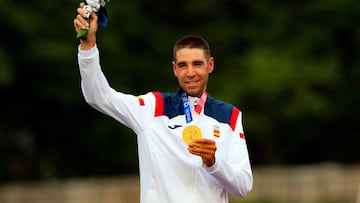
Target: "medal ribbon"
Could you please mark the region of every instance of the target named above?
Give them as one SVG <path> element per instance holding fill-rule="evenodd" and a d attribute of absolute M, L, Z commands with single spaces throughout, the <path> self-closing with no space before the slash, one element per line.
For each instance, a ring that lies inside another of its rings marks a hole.
<path fill-rule="evenodd" d="M 187 95 L 184 91 L 181 96 L 182 98 L 184 110 L 185 118 L 186 118 L 186 122 L 189 123 L 193 121 L 192 115 L 191 111 L 190 106 Z M 195 108 L 195 111 L 199 116 L 203 108 L 208 95 L 207 92 L 204 92 L 200 98 L 198 103 Z"/>
<path fill-rule="evenodd" d="M 181 96 L 182 97 L 184 112 L 186 120 L 186 123 L 188 123 L 192 122 L 193 118 L 192 120 L 192 116 L 190 106 L 187 95 L 184 91 Z"/>
<path fill-rule="evenodd" d="M 207 94 L 208 96 L 207 92 L 204 92 L 200 98 L 199 102 L 198 103 L 195 108 L 195 111 L 199 116 L 203 108 L 207 98 Z"/>

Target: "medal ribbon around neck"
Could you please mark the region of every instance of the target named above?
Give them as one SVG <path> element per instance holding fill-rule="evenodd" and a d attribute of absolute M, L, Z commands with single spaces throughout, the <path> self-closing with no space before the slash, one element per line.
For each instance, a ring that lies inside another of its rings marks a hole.
<path fill-rule="evenodd" d="M 181 95 L 183 103 L 184 113 L 185 115 L 186 123 L 189 123 L 193 121 L 193 119 L 191 111 L 190 106 L 187 95 L 184 91 Z M 204 107 L 205 101 L 206 103 L 207 95 L 208 95 L 207 92 L 204 92 L 200 98 L 198 103 L 195 108 L 195 112 L 200 115 L 201 112 Z"/>
<path fill-rule="evenodd" d="M 200 129 L 200 128 L 195 125 L 188 125 L 183 131 L 183 139 L 186 144 L 188 144 L 194 140 L 194 139 L 198 139 L 202 137 L 202 133 Z M 191 111 L 190 106 L 187 95 L 184 91 L 182 94 L 183 105 L 184 107 L 184 111 L 186 122 L 187 123 L 189 123 L 193 121 L 192 115 Z M 198 103 L 195 108 L 195 114 L 196 112 L 199 116 L 204 106 L 205 102 L 207 98 L 207 94 L 208 93 L 204 92 L 201 97 Z"/>
<path fill-rule="evenodd" d="M 190 106 L 187 95 L 184 91 L 181 96 L 182 98 L 184 111 L 186 122 L 187 123 L 189 123 L 193 121 L 191 111 Z"/>
<path fill-rule="evenodd" d="M 195 108 L 195 111 L 199 116 L 203 108 L 207 98 L 207 94 L 208 96 L 207 92 L 204 92 L 200 98 L 198 103 L 197 104 Z"/>

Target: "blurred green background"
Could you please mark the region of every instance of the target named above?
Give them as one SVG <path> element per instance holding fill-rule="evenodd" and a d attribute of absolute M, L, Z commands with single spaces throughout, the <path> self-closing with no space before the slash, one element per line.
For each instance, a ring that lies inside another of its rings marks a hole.
<path fill-rule="evenodd" d="M 134 94 L 142 94 L 152 90 L 163 91 L 176 91 L 177 83 L 171 72 L 172 45 L 177 39 L 186 34 L 200 35 L 208 40 L 215 58 L 215 72 L 211 75 L 208 90 L 210 95 L 234 104 L 242 110 L 244 127 L 253 166 L 280 165 L 303 165 L 330 161 L 346 165 L 359 163 L 360 71 L 359 49 L 360 45 L 360 2 L 356 0 L 306 0 L 282 1 L 220 0 L 184 1 L 144 0 L 120 1 L 113 0 L 107 4 L 109 23 L 107 27 L 99 27 L 98 41 L 103 69 L 114 89 Z M 1 28 L 0 59 L 0 181 L 59 179 L 65 178 L 133 174 L 138 172 L 136 138 L 133 132 L 88 106 L 82 97 L 77 62 L 77 45 L 73 22 L 79 2 L 67 0 L 59 1 L 37 0 L 0 1 Z"/>

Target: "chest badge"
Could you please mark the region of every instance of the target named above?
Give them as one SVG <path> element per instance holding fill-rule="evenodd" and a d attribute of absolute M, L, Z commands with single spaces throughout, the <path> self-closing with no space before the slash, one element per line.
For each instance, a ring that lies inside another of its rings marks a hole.
<path fill-rule="evenodd" d="M 213 133 L 214 137 L 215 137 L 219 138 L 220 136 L 220 128 L 218 126 L 214 126 Z"/>

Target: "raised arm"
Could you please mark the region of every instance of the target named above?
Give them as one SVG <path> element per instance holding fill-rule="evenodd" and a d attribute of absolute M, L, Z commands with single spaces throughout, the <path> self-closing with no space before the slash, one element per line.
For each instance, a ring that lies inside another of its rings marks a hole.
<path fill-rule="evenodd" d="M 98 27 L 98 17 L 95 12 L 92 12 L 90 17 L 90 21 L 88 23 L 86 19 L 86 13 L 83 8 L 86 5 L 83 1 L 77 9 L 78 14 L 74 20 L 74 27 L 76 32 L 79 32 L 80 29 L 88 29 L 87 40 L 84 40 L 80 39 L 80 49 L 83 50 L 88 50 L 94 47 L 96 43 L 96 35 Z"/>

